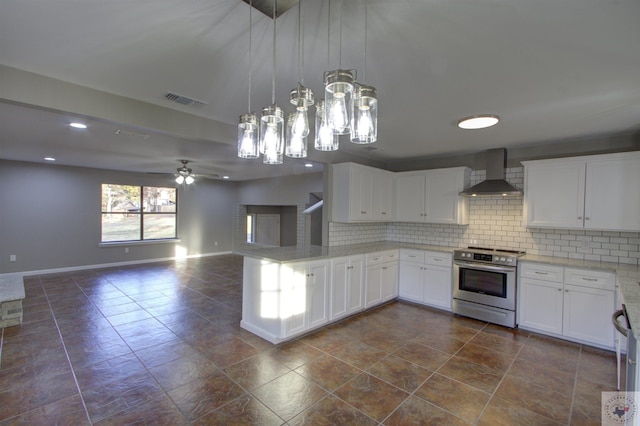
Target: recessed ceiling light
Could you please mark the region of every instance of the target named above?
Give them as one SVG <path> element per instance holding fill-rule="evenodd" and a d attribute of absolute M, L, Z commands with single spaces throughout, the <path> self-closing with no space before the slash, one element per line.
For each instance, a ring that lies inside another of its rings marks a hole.
<path fill-rule="evenodd" d="M 313 164 L 311 163 L 305 163 L 305 167 L 308 168 L 312 168 L 313 166 Z"/>
<path fill-rule="evenodd" d="M 490 127 L 495 125 L 499 122 L 499 118 L 497 115 L 486 114 L 482 115 L 477 115 L 461 119 L 458 123 L 458 127 L 462 129 L 481 129 Z"/>
<path fill-rule="evenodd" d="M 79 129 L 86 129 L 87 127 L 87 125 L 82 123 L 77 122 L 73 122 L 69 124 L 71 125 L 69 126 Z"/>
<path fill-rule="evenodd" d="M 50 161 L 52 162 L 57 160 L 53 157 L 44 157 L 44 160 L 46 161 Z"/>
<path fill-rule="evenodd" d="M 230 177 L 226 175 L 222 176 L 222 180 L 223 179 L 227 180 L 230 179 Z"/>

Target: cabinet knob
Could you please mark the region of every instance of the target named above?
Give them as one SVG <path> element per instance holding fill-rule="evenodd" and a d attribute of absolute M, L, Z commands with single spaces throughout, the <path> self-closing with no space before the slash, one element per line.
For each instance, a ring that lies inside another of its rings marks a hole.
<path fill-rule="evenodd" d="M 566 290 L 564 291 L 568 293 L 569 291 L 570 290 Z"/>
<path fill-rule="evenodd" d="M 388 213 L 386 212 L 381 212 L 382 215 L 386 215 Z"/>
<path fill-rule="evenodd" d="M 578 216 L 578 220 L 582 220 L 582 216 Z"/>
<path fill-rule="evenodd" d="M 563 290 L 560 288 L 559 288 L 556 290 L 560 292 Z"/>
<path fill-rule="evenodd" d="M 590 220 L 590 217 L 585 217 L 585 220 Z"/>

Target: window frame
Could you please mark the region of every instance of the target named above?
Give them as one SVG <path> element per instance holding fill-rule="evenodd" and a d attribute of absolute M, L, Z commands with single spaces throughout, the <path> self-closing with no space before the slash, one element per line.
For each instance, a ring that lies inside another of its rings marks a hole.
<path fill-rule="evenodd" d="M 181 240 L 178 238 L 179 232 L 178 222 L 179 204 L 179 193 L 177 188 L 165 186 L 147 185 L 137 185 L 113 183 L 101 183 L 100 212 L 100 246 L 127 245 L 160 243 L 165 242 L 176 242 Z M 107 240 L 103 240 L 104 218 L 104 214 L 125 215 L 133 213 L 125 211 L 120 212 L 106 211 L 103 208 L 104 186 L 109 185 L 124 187 L 135 187 L 139 189 L 138 211 L 132 214 L 139 215 L 138 228 L 138 239 Z M 149 188 L 164 189 L 174 191 L 175 197 L 175 211 L 169 212 L 145 211 L 144 199 L 145 197 L 145 188 Z M 174 233 L 173 237 L 152 238 L 144 238 L 145 227 L 145 216 L 151 216 L 160 215 L 174 215 Z"/>

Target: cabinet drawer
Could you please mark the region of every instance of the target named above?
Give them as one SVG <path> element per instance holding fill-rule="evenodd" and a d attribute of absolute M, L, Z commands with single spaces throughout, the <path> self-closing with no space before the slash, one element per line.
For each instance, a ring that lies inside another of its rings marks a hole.
<path fill-rule="evenodd" d="M 563 280 L 563 276 L 564 268 L 560 266 L 534 263 L 520 263 L 520 276 L 524 278 L 530 278 L 544 281 L 561 283 Z"/>
<path fill-rule="evenodd" d="M 425 252 L 420 250 L 402 249 L 400 252 L 400 258 L 402 261 L 406 261 L 420 263 L 424 263 L 425 259 Z"/>
<path fill-rule="evenodd" d="M 425 262 L 427 265 L 447 267 L 452 267 L 452 255 L 447 253 L 427 252 L 425 254 Z"/>
<path fill-rule="evenodd" d="M 572 284 L 578 286 L 615 291 L 615 274 L 610 272 L 578 269 L 569 268 L 565 268 L 565 284 Z"/>
<path fill-rule="evenodd" d="M 366 262 L 367 266 L 370 265 L 374 265 L 387 262 L 397 261 L 399 256 L 398 250 L 392 250 L 388 251 L 369 253 L 366 256 Z"/>

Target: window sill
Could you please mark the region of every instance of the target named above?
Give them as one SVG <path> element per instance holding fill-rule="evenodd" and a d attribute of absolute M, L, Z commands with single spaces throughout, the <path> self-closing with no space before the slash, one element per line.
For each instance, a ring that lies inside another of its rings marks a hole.
<path fill-rule="evenodd" d="M 97 245 L 100 247 L 109 247 L 132 246 L 141 245 L 164 244 L 169 244 L 182 242 L 180 238 L 175 239 L 162 239 L 154 240 L 132 241 L 128 241 L 106 242 L 102 242 Z"/>

